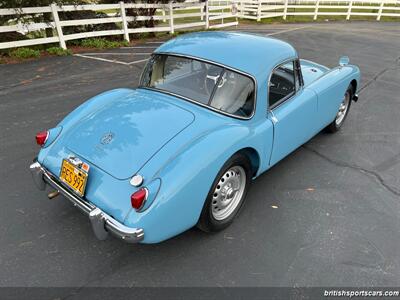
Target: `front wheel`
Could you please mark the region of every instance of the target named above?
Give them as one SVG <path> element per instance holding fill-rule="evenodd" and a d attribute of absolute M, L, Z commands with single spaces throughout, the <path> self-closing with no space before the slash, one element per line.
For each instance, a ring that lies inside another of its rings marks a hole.
<path fill-rule="evenodd" d="M 330 124 L 326 128 L 328 132 L 333 133 L 337 132 L 340 129 L 344 122 L 349 112 L 353 95 L 353 89 L 351 85 L 347 88 L 347 89 L 343 99 L 339 107 L 339 109 L 336 116 L 334 121 Z"/>
<path fill-rule="evenodd" d="M 219 231 L 229 226 L 237 215 L 244 202 L 250 183 L 251 175 L 251 166 L 249 161 L 246 156 L 240 154 L 236 154 L 226 162 L 217 176 L 210 190 L 204 205 L 197 227 L 204 231 L 208 232 Z"/>

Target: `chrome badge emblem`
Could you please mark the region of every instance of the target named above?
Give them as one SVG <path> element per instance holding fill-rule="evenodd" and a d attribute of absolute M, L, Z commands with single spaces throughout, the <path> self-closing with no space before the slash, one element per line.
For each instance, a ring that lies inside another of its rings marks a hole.
<path fill-rule="evenodd" d="M 100 141 L 101 143 L 101 144 L 105 145 L 110 143 L 113 139 L 114 137 L 114 133 L 110 132 L 107 133 L 105 133 L 102 137 Z"/>

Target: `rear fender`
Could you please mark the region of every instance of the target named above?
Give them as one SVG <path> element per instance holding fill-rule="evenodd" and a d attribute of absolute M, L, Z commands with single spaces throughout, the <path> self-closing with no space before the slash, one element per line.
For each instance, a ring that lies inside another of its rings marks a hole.
<path fill-rule="evenodd" d="M 256 130 L 252 130 L 245 126 L 233 125 L 217 131 L 205 133 L 194 140 L 160 168 L 154 177 L 161 178 L 161 186 L 157 197 L 152 204 L 146 211 L 139 213 L 132 210 L 125 221 L 125 225 L 131 227 L 139 226 L 144 229 L 145 233 L 144 243 L 155 243 L 172 237 L 192 227 L 197 223 L 206 198 L 214 180 L 225 162 L 234 154 L 243 148 L 251 147 L 259 151 L 262 141 L 256 133 Z"/>

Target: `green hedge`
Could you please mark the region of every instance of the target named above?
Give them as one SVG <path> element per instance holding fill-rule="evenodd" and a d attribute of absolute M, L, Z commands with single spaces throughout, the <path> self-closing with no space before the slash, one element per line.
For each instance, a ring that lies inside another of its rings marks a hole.
<path fill-rule="evenodd" d="M 29 58 L 36 58 L 40 56 L 40 51 L 38 50 L 33 49 L 29 48 L 17 48 L 17 49 L 10 51 L 9 55 L 14 58 L 24 59 Z"/>
<path fill-rule="evenodd" d="M 64 49 L 59 47 L 51 47 L 46 49 L 47 52 L 52 55 L 62 56 L 71 55 L 72 53 L 72 51 L 68 49 Z"/>

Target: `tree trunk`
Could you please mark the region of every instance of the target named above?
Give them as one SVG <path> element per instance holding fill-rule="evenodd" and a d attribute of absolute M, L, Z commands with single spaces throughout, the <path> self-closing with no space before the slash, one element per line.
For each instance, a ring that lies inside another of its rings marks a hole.
<path fill-rule="evenodd" d="M 43 20 L 45 23 L 49 23 L 54 21 L 53 18 L 52 14 L 50 13 L 44 13 L 43 16 Z M 54 36 L 53 29 L 54 28 L 47 28 L 46 27 L 45 32 L 46 37 L 52 37 Z"/>

